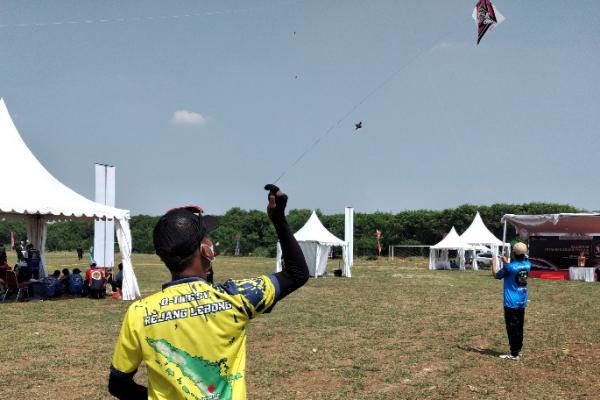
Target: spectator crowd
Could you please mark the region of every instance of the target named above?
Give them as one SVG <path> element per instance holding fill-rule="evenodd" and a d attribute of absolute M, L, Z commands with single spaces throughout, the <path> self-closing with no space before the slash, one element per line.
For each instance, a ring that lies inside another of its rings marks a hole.
<path fill-rule="evenodd" d="M 21 242 L 12 247 L 16 251 L 17 263 L 12 267 L 8 264 L 6 248 L 0 244 L 0 299 L 4 300 L 14 293 L 18 299 L 29 298 L 50 299 L 62 296 L 85 296 L 98 299 L 106 297 L 107 285 L 111 287 L 114 297 L 120 296 L 123 278 L 122 263 L 118 264 L 118 269 L 114 275 L 112 269 L 97 266 L 93 260 L 83 276 L 80 268 L 56 270 L 51 274 L 45 277 L 40 275 L 40 269 L 42 268 L 40 251 L 34 248 L 33 244 Z M 80 260 L 80 253 L 78 248 L 78 257 Z"/>

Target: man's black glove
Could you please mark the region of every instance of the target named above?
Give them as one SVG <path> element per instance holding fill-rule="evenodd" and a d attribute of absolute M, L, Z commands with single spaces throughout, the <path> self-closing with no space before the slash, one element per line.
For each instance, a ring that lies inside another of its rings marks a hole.
<path fill-rule="evenodd" d="M 276 185 L 272 184 L 268 184 L 263 188 L 269 191 L 268 198 L 269 203 L 267 209 L 267 213 L 272 221 L 285 219 L 285 208 L 287 204 L 288 196 L 281 191 Z"/>

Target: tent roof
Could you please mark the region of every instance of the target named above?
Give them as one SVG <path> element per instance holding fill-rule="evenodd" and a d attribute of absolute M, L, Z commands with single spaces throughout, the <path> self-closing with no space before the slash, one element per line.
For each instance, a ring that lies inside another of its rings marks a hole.
<path fill-rule="evenodd" d="M 438 243 L 430 247 L 436 249 L 472 249 L 472 246 L 464 242 L 458 234 L 453 226 L 450 231 L 445 238 Z"/>
<path fill-rule="evenodd" d="M 507 214 L 502 217 L 502 222 L 508 222 L 515 226 L 520 234 L 533 235 L 560 235 L 587 234 L 600 235 L 600 213 L 561 213 L 559 214 L 521 215 Z"/>
<path fill-rule="evenodd" d="M 471 224 L 460 237 L 466 243 L 473 244 L 502 245 L 502 241 L 495 237 L 489 230 L 485 225 L 478 211 Z"/>
<path fill-rule="evenodd" d="M 3 183 L 3 194 L 0 198 L 0 214 L 31 214 L 73 217 L 87 217 L 124 219 L 129 218 L 129 211 L 106 206 L 87 199 L 66 186 L 49 173 L 29 149 L 20 136 L 9 114 L 3 99 L 0 98 L 0 145 L 2 149 L 3 164 L 9 166 L 18 166 L 19 174 L 9 174 L 4 176 Z"/>
<path fill-rule="evenodd" d="M 345 246 L 346 243 L 329 232 L 322 224 L 314 210 L 310 217 L 303 227 L 294 234 L 295 238 L 299 241 L 310 242 L 317 242 L 324 245 Z"/>

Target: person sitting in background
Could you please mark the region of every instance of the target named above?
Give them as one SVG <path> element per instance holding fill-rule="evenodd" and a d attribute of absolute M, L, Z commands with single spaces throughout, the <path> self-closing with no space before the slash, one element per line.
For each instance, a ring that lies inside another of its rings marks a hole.
<path fill-rule="evenodd" d="M 75 268 L 72 273 L 68 277 L 68 285 L 66 286 L 69 293 L 73 295 L 81 294 L 84 286 L 84 282 L 82 276 L 80 275 L 81 271 L 77 268 Z"/>
<path fill-rule="evenodd" d="M 13 247 L 13 248 L 15 251 L 17 259 L 17 261 L 21 261 L 23 258 L 23 251 L 24 249 L 20 243 L 16 243 Z"/>
<path fill-rule="evenodd" d="M 119 263 L 118 266 L 118 271 L 113 279 L 112 274 L 109 280 L 108 278 L 108 282 L 111 286 L 112 291 L 115 292 L 122 289 L 123 272 L 122 271 L 123 267 L 123 263 Z"/>
<path fill-rule="evenodd" d="M 18 283 L 19 282 L 24 282 L 29 281 L 32 277 L 27 265 L 27 262 L 23 259 L 21 259 L 15 266 L 14 270 L 16 274 Z"/>
<path fill-rule="evenodd" d="M 104 272 L 102 269 L 98 269 L 93 271 L 91 276 L 90 289 L 90 293 L 92 297 L 97 299 L 104 298 L 106 294 L 106 280 L 104 276 Z"/>
<path fill-rule="evenodd" d="M 39 279 L 39 270 L 41 259 L 40 251 L 34 248 L 33 244 L 29 243 L 27 246 L 26 257 L 27 266 L 31 275 L 35 279 Z M 60 270 L 59 273 L 60 275 Z"/>
<path fill-rule="evenodd" d="M 88 268 L 85 272 L 84 284 L 83 289 L 83 294 L 85 295 L 89 295 L 90 291 L 91 276 L 93 271 L 97 269 L 97 265 L 96 265 L 95 261 L 91 261 L 91 262 Z"/>
<path fill-rule="evenodd" d="M 0 279 L 0 293 L 4 293 L 6 289 L 6 283 L 4 278 L 5 276 L 5 272 L 3 271 L 10 271 L 10 267 L 7 262 L 7 258 L 6 253 L 4 246 L 0 246 L 0 272 L 1 270 Z"/>
<path fill-rule="evenodd" d="M 92 261 L 89 266 L 85 273 L 85 285 L 90 286 L 93 272 L 96 271 L 102 271 L 102 275 L 104 278 L 104 269 L 100 268 L 98 268 L 96 262 Z"/>
<path fill-rule="evenodd" d="M 113 278 L 113 268 L 105 268 L 105 281 L 109 284 L 112 282 Z"/>
<path fill-rule="evenodd" d="M 68 268 L 64 268 L 62 271 L 62 277 L 60 278 L 61 284 L 62 282 L 63 287 L 67 288 L 68 286 L 70 272 Z"/>
<path fill-rule="evenodd" d="M 85 285 L 87 288 L 87 292 L 84 286 L 84 294 L 88 294 L 88 293 L 94 297 L 99 298 L 104 297 L 105 293 L 106 283 L 105 272 L 104 268 L 98 268 L 96 262 L 91 262 L 90 267 L 86 272 L 86 276 Z"/>
<path fill-rule="evenodd" d="M 57 297 L 62 291 L 63 286 L 60 279 L 59 280 L 60 274 L 60 270 L 55 270 L 51 276 L 45 277 L 43 281 L 46 287 L 46 298 L 50 298 Z"/>

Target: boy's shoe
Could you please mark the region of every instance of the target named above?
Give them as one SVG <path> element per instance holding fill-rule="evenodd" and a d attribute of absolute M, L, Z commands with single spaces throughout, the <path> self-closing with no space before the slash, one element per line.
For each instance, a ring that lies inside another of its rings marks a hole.
<path fill-rule="evenodd" d="M 510 354 L 504 354 L 499 356 L 499 358 L 514 361 L 518 361 L 520 360 L 520 356 L 519 355 L 515 356 L 509 353 Z"/>

